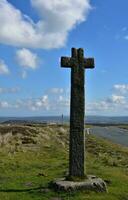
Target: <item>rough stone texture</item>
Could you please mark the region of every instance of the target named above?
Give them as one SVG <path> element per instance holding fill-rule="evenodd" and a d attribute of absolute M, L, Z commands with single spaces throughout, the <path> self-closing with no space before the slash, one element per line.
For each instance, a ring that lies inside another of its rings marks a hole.
<path fill-rule="evenodd" d="M 85 157 L 84 152 L 85 154 L 85 147 L 84 140 L 85 142 L 84 135 L 84 115 L 85 109 L 84 88 L 85 76 L 84 69 L 87 68 L 93 68 L 94 66 L 94 59 L 89 58 L 87 59 L 84 58 L 84 52 L 82 48 L 78 49 L 72 48 L 72 57 L 70 58 L 66 57 L 62 57 L 61 60 L 61 66 L 64 67 L 71 67 L 71 96 L 70 117 L 70 143 L 69 150 L 70 148 L 69 155 L 69 176 L 78 177 L 84 177 L 85 173 L 84 164 Z"/>
<path fill-rule="evenodd" d="M 53 186 L 55 190 L 63 191 L 70 192 L 68 191 L 84 190 L 89 190 L 99 192 L 107 192 L 107 190 L 106 183 L 100 178 L 95 177 L 97 176 L 87 176 L 89 177 L 85 180 L 81 182 L 68 181 L 63 178 L 64 179 L 60 179 L 53 182 Z"/>
<path fill-rule="evenodd" d="M 86 69 L 90 68 L 94 68 L 94 58 L 87 58 L 85 59 L 84 60 L 84 66 Z"/>

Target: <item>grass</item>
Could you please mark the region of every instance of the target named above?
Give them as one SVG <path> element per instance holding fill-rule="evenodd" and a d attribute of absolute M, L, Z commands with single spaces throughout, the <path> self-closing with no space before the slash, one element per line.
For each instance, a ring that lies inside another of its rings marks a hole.
<path fill-rule="evenodd" d="M 120 125 L 119 128 L 128 130 L 128 124 L 124 125 Z"/>
<path fill-rule="evenodd" d="M 53 199 L 60 200 L 58 199 L 65 200 L 128 200 L 128 148 L 124 148 L 118 145 L 113 144 L 105 140 L 88 135 L 86 139 L 86 168 L 87 174 L 93 174 L 99 176 L 105 180 L 108 184 L 108 193 L 98 193 L 86 191 L 81 192 L 67 193 L 62 192 L 60 193 L 54 191 L 48 188 L 49 182 L 57 178 L 65 176 L 67 172 L 68 168 L 68 127 L 61 127 L 53 126 L 51 127 L 34 127 L 33 130 L 36 129 L 36 139 L 37 143 L 32 144 L 33 146 L 29 147 L 30 143 L 26 148 L 26 145 L 19 142 L 23 136 L 18 138 L 16 138 L 17 133 L 15 133 L 15 137 L 12 136 L 11 140 L 13 140 L 10 146 L 6 145 L 2 145 L 0 149 L 0 200 L 55 200 Z M 10 151 L 13 144 L 15 151 Z M 17 140 L 20 148 L 17 148 Z M 35 146 L 39 148 L 33 148 L 35 144 Z M 28 144 L 31 141 L 27 140 Z M 34 131 L 31 132 L 34 134 Z"/>

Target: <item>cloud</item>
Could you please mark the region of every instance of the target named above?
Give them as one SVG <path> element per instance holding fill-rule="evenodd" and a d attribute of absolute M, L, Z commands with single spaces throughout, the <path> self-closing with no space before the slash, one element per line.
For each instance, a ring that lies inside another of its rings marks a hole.
<path fill-rule="evenodd" d="M 128 91 L 128 84 L 116 84 L 112 87 L 118 92 L 123 93 L 127 93 Z"/>
<path fill-rule="evenodd" d="M 0 34 L 0 42 L 4 44 L 16 46 L 20 47 L 33 48 L 45 48 L 43 49 L 59 48 L 64 46 L 66 42 L 69 32 L 78 24 L 82 22 L 86 21 L 89 12 L 91 8 L 90 4 L 90 0 L 52 0 L 31 0 L 31 4 L 33 8 L 37 10 L 37 14 L 39 15 L 39 20 L 36 24 L 30 17 L 23 14 L 20 10 L 16 8 L 10 3 L 6 0 L 0 0 L 0 25 L 1 29 Z"/>
<path fill-rule="evenodd" d="M 70 98 L 68 96 L 67 98 L 64 96 L 60 95 L 57 101 L 57 102 L 59 105 L 60 106 L 62 107 L 60 108 L 65 108 L 65 107 L 69 108 L 70 104 Z"/>
<path fill-rule="evenodd" d="M 8 67 L 2 59 L 0 59 L 0 74 L 4 75 L 8 75 L 9 74 L 9 70 Z"/>
<path fill-rule="evenodd" d="M 19 87 L 8 88 L 4 88 L 0 87 L 0 94 L 10 94 L 8 93 L 12 94 L 17 93 L 21 90 L 20 89 Z"/>
<path fill-rule="evenodd" d="M 37 54 L 34 53 L 27 49 L 23 48 L 24 49 L 17 50 L 16 54 L 16 58 L 17 62 L 20 66 L 22 66 L 26 68 L 36 69 L 37 68 L 39 63 L 39 59 L 37 55 Z M 25 75 L 27 74 L 23 73 L 23 77 L 27 76 Z"/>
<path fill-rule="evenodd" d="M 32 99 L 25 101 L 27 102 L 22 102 L 20 105 L 20 107 L 25 107 L 30 110 L 33 111 L 40 111 L 42 109 L 43 111 L 54 112 L 52 111 L 59 113 L 57 112 L 62 112 L 66 109 L 69 110 L 69 108 L 70 102 L 68 97 L 62 96 L 58 96 L 55 98 L 51 95 L 47 96 L 49 95 L 44 95 L 41 97 L 36 99 Z"/>
<path fill-rule="evenodd" d="M 0 102 L 0 108 L 9 108 L 17 110 L 17 112 L 21 111 L 25 111 L 31 113 L 36 113 L 49 114 L 58 114 L 60 113 L 69 114 L 70 108 L 70 96 L 69 91 L 62 88 L 55 88 L 53 87 L 45 92 L 43 95 L 37 98 L 29 98 L 16 100 L 9 102 L 9 100 L 4 102 Z M 101 115 L 114 115 L 118 114 L 122 115 L 128 111 L 128 99 L 127 94 L 123 95 L 115 93 L 114 93 L 109 96 L 103 99 L 98 99 L 100 100 L 90 102 L 86 102 L 86 107 L 85 105 L 86 110 L 86 114 Z"/>
<path fill-rule="evenodd" d="M 0 104 L 0 108 L 9 108 L 10 106 L 8 102 L 6 101 L 1 101 Z"/>
<path fill-rule="evenodd" d="M 54 91 L 52 92 L 54 93 L 45 93 L 40 97 L 36 98 L 20 99 L 13 101 L 9 102 L 9 100 L 7 101 L 8 105 L 8 108 L 19 110 L 22 110 L 34 112 L 38 112 L 42 111 L 42 113 L 65 113 L 65 110 L 68 114 L 70 104 L 70 100 L 69 95 L 67 96 L 66 90 L 65 90 L 61 88 L 57 88 L 59 89 L 53 90 L 56 88 L 52 88 L 48 90 Z M 3 108 L 3 106 L 0 106 L 0 108 Z"/>
<path fill-rule="evenodd" d="M 121 113 L 121 111 L 123 116 L 124 110 L 125 112 L 128 108 L 128 101 L 126 97 L 125 96 L 121 96 L 116 94 L 112 94 L 111 96 L 104 99 L 105 100 L 101 100 L 94 102 L 88 103 L 86 109 L 87 113 L 90 114 L 94 114 L 99 115 L 97 114 L 107 115 L 105 114 L 113 115 L 115 113 Z"/>
<path fill-rule="evenodd" d="M 45 95 L 41 98 L 36 100 L 34 104 L 36 105 L 34 105 L 35 109 L 42 108 L 40 107 L 47 109 L 45 110 L 49 110 L 49 100 L 47 95 Z"/>
<path fill-rule="evenodd" d="M 22 79 L 26 79 L 27 75 L 27 73 L 24 69 L 21 74 Z"/>
<path fill-rule="evenodd" d="M 48 90 L 47 89 L 46 93 L 51 94 L 61 94 L 65 91 L 64 90 L 63 88 L 52 88 Z"/>
<path fill-rule="evenodd" d="M 103 99 L 98 100 L 98 101 L 87 103 L 86 109 L 87 113 L 92 114 L 100 114 L 105 115 L 107 114 L 112 115 L 117 114 L 122 115 L 128 111 L 128 84 L 117 84 L 113 85 L 114 92 L 109 96 Z"/>
<path fill-rule="evenodd" d="M 106 100 L 108 103 L 119 104 L 124 104 L 125 102 L 125 97 L 124 96 L 120 96 L 115 94 L 114 93 L 111 97 Z"/>
<path fill-rule="evenodd" d="M 24 108 L 28 110 L 35 111 L 39 111 L 41 108 L 44 112 L 45 111 L 49 110 L 50 103 L 49 101 L 49 97 L 47 95 L 43 95 L 43 96 L 36 99 L 32 99 L 32 98 L 24 100 L 20 100 L 22 99 L 16 101 L 15 106 L 15 108 L 19 109 L 23 109 Z"/>
<path fill-rule="evenodd" d="M 94 113 L 92 114 L 97 113 L 98 115 L 98 112 L 104 112 L 110 110 L 110 106 L 107 101 L 103 100 L 105 101 L 101 100 L 96 102 L 87 103 L 86 108 L 85 106 L 87 113 L 91 114 L 89 113 Z"/>

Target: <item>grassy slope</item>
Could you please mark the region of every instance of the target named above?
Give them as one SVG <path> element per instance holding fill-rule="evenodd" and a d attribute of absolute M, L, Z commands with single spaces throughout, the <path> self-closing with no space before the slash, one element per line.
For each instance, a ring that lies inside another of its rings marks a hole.
<path fill-rule="evenodd" d="M 109 193 L 107 194 L 101 194 L 92 192 L 58 193 L 48 189 L 48 183 L 52 180 L 59 177 L 63 177 L 66 173 L 68 168 L 68 128 L 63 129 L 62 127 L 55 127 L 30 127 L 32 128 L 23 127 L 19 129 L 18 127 L 13 127 L 12 136 L 7 144 L 2 144 L 0 151 L 0 200 L 29 200 L 33 199 L 38 200 L 48 200 L 59 197 L 64 200 L 124 200 L 128 200 L 128 149 L 117 145 L 115 145 L 102 139 L 96 138 L 92 136 L 87 136 L 86 143 L 87 156 L 86 159 L 87 164 L 86 167 L 88 174 L 94 174 L 99 176 L 106 180 L 107 180 Z M 20 132 L 24 132 L 25 138 L 21 137 L 22 134 L 17 134 Z M 20 144 L 26 139 L 27 142 L 24 144 Z M 30 136 L 35 138 L 30 142 Z M 4 128 L 0 129 L 4 132 Z"/>

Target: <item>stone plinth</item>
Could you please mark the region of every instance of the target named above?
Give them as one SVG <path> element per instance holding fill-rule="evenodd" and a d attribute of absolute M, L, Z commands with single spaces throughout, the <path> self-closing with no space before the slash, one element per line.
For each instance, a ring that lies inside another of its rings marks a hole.
<path fill-rule="evenodd" d="M 107 188 L 106 184 L 102 179 L 95 176 L 89 175 L 88 174 L 87 179 L 80 181 L 82 182 L 69 181 L 64 178 L 56 180 L 52 183 L 52 187 L 56 190 L 60 191 L 64 191 L 68 192 L 72 191 L 83 190 L 101 192 L 107 192 Z"/>

